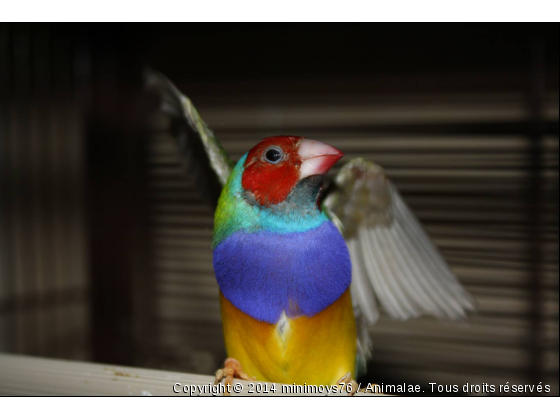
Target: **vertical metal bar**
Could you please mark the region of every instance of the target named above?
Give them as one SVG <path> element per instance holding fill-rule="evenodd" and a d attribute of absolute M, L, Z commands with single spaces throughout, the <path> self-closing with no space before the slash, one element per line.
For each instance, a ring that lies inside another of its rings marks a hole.
<path fill-rule="evenodd" d="M 28 25 L 16 25 L 13 34 L 14 91 L 15 95 L 14 102 L 11 112 L 11 129 L 9 135 L 11 143 L 11 157 L 13 164 L 11 173 L 13 181 L 11 185 L 14 199 L 13 227 L 14 271 L 14 295 L 16 326 L 15 352 L 30 352 L 34 345 L 35 330 L 29 310 L 25 307 L 24 303 L 32 284 L 33 262 L 29 257 L 32 244 L 31 237 L 31 228 L 29 224 L 30 206 L 29 154 L 28 153 L 30 137 L 29 122 L 29 107 L 31 91 L 30 58 L 30 33 Z"/>
<path fill-rule="evenodd" d="M 31 101 L 29 105 L 31 114 L 30 123 L 31 132 L 30 137 L 31 142 L 30 146 L 31 167 L 29 179 L 32 184 L 32 204 L 30 224 L 33 228 L 33 253 L 30 257 L 34 262 L 34 286 L 32 292 L 35 298 L 33 299 L 29 309 L 34 311 L 33 318 L 36 325 L 36 354 L 45 355 L 46 348 L 49 335 L 47 330 L 51 324 L 46 322 L 45 309 L 47 302 L 47 293 L 52 276 L 49 269 L 50 261 L 47 254 L 50 247 L 49 238 L 49 226 L 46 217 L 46 205 L 49 198 L 46 186 L 50 180 L 46 168 L 49 163 L 45 152 L 48 144 L 46 134 L 48 125 L 46 111 L 49 106 L 47 97 L 49 72 L 48 60 L 49 48 L 49 34 L 43 26 L 33 27 L 32 36 L 32 74 L 33 88 Z"/>
<path fill-rule="evenodd" d="M 10 118 L 9 111 L 12 102 L 11 79 L 11 55 L 12 47 L 10 25 L 0 25 L 0 351 L 11 351 L 13 347 L 13 340 L 14 330 L 12 302 L 13 287 L 12 280 L 12 264 L 11 227 L 12 197 L 10 185 L 10 175 L 11 167 L 9 139 L 10 126 L 9 122 Z"/>
<path fill-rule="evenodd" d="M 85 153 L 86 145 L 86 112 L 90 109 L 91 87 L 91 53 L 80 35 L 73 46 L 72 81 L 72 108 L 71 113 L 73 117 L 72 131 L 74 140 L 71 145 L 69 152 L 72 157 L 72 171 L 74 179 L 73 194 L 75 200 L 73 209 L 75 216 L 73 227 L 74 231 L 72 246 L 79 250 L 75 257 L 71 271 L 71 277 L 76 280 L 76 284 L 81 291 L 82 298 L 78 315 L 82 326 L 80 340 L 77 345 L 80 353 L 73 355 L 76 359 L 91 360 L 91 309 L 87 296 L 91 291 L 91 280 L 87 271 L 88 261 L 88 250 L 87 246 L 88 240 L 86 232 L 87 209 L 86 202 L 86 157 Z"/>
<path fill-rule="evenodd" d="M 68 225 L 72 216 L 68 214 L 71 197 L 68 186 L 71 175 L 67 173 L 68 165 L 68 141 L 69 109 L 68 98 L 70 67 L 71 59 L 67 56 L 70 52 L 70 42 L 68 38 L 60 36 L 53 43 L 53 60 L 55 71 L 53 75 L 54 94 L 52 121 L 54 135 L 51 139 L 51 156 L 53 160 L 54 208 L 54 221 L 55 234 L 53 244 L 55 252 L 54 259 L 56 266 L 56 286 L 55 293 L 57 305 L 56 322 L 57 328 L 56 357 L 68 357 L 67 351 L 69 346 L 68 339 L 70 335 L 69 328 L 72 324 L 70 307 L 73 303 L 64 298 L 69 290 L 69 276 L 68 271 L 74 250 L 68 248 L 69 242 L 69 232 Z"/>
<path fill-rule="evenodd" d="M 125 34 L 108 31 L 104 36 L 96 39 L 93 52 L 95 75 L 92 106 L 92 117 L 88 132 L 88 209 L 90 221 L 90 265 L 91 269 L 94 360 L 122 364 L 136 363 L 139 347 L 137 343 L 137 315 L 146 312 L 149 301 L 142 307 L 136 304 L 139 284 L 144 284 L 151 273 L 146 267 L 150 259 L 146 255 L 145 241 L 149 234 L 144 215 L 146 206 L 143 189 L 144 149 L 142 142 L 143 121 L 138 112 L 138 107 L 142 66 L 139 62 L 137 52 L 129 49 L 124 42 L 116 41 Z M 143 336 L 149 338 L 149 334 L 144 328 Z"/>
<path fill-rule="evenodd" d="M 542 268 L 542 212 L 544 207 L 542 202 L 543 198 L 542 186 L 543 138 L 545 127 L 545 123 L 543 119 L 543 107 L 545 96 L 545 47 L 544 40 L 540 35 L 536 35 L 532 41 L 531 48 L 532 55 L 531 60 L 529 103 L 531 120 L 529 137 L 530 141 L 530 176 L 528 200 L 529 240 L 530 275 L 528 284 L 531 304 L 530 319 L 530 367 L 529 378 L 534 385 L 543 380 L 543 329 Z"/>

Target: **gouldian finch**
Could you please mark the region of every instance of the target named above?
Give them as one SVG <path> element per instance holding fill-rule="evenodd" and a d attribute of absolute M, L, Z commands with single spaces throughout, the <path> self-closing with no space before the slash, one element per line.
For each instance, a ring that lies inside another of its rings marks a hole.
<path fill-rule="evenodd" d="M 214 251 L 214 269 L 221 293 L 222 316 L 227 354 L 241 364 L 247 374 L 259 380 L 282 383 L 333 384 L 348 372 L 355 373 L 357 343 L 356 328 L 349 288 L 351 283 L 351 264 L 348 249 L 340 232 L 319 207 L 318 200 L 325 174 L 343 155 L 339 150 L 320 142 L 293 136 L 280 136 L 264 139 L 239 160 L 223 189 L 216 212 L 213 243 Z"/>
<path fill-rule="evenodd" d="M 231 383 L 234 377 L 292 384 L 334 385 L 343 382 L 356 386 L 354 379 L 364 368 L 372 352 L 367 328 L 377 322 L 380 304 L 392 318 L 406 319 L 427 314 L 442 318 L 461 319 L 474 308 L 473 300 L 460 284 L 380 166 L 360 158 L 347 162 L 335 177 L 328 194 L 322 194 L 325 175 L 344 155 L 341 151 L 324 143 L 299 136 L 274 136 L 260 141 L 234 165 L 201 118 L 190 100 L 162 75 L 150 72 L 148 79 L 149 86 L 161 95 L 164 110 L 176 123 L 174 127 L 179 146 L 201 186 L 201 190 L 213 203 L 218 195 L 213 240 L 213 265 L 219 288 L 224 335 L 228 358 L 215 377 Z"/>

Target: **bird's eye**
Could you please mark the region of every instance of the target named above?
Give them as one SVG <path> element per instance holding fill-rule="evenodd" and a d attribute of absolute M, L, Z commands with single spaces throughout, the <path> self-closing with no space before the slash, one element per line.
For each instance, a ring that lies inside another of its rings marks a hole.
<path fill-rule="evenodd" d="M 277 163 L 282 159 L 284 155 L 282 150 L 279 148 L 275 147 L 271 147 L 266 151 L 264 156 L 266 160 L 267 161 L 271 163 Z"/>

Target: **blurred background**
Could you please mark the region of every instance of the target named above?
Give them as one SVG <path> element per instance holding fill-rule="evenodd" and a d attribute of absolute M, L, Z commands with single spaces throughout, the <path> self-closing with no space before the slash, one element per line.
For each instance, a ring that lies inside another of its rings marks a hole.
<path fill-rule="evenodd" d="M 132 25 L 0 25 L 0 352 L 15 353 L 212 374 L 224 359 L 217 285 L 213 276 L 211 247 L 213 209 L 198 193 L 173 139 L 171 123 L 142 88 L 146 68 L 162 71 L 187 94 L 235 161 L 263 137 L 281 134 L 299 135 L 327 142 L 347 153 L 340 165 L 357 156 L 368 157 L 384 167 L 480 307 L 467 326 L 423 318 L 406 322 L 391 321 L 385 314 L 373 329 L 374 358 L 364 381 L 420 384 L 429 392 L 429 384 L 549 384 L 558 396 L 559 346 L 558 209 L 558 25 L 270 25 L 204 25 L 198 24 Z"/>

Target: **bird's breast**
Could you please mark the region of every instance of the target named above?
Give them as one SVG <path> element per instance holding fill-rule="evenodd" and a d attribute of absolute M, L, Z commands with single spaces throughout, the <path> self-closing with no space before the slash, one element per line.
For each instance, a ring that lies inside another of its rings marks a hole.
<path fill-rule="evenodd" d="M 217 245 L 214 249 L 214 269 L 220 290 L 226 299 L 239 310 L 257 320 L 276 325 L 284 314 L 288 319 L 303 315 L 310 317 L 319 313 L 339 299 L 348 288 L 351 281 L 351 265 L 348 250 L 341 234 L 330 221 L 325 221 L 319 227 L 300 232 L 289 233 L 268 231 L 249 232 L 239 231 L 232 234 Z"/>

